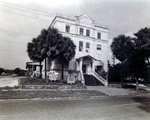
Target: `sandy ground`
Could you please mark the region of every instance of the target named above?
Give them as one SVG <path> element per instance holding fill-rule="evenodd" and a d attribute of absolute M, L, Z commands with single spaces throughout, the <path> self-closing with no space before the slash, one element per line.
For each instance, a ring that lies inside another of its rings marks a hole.
<path fill-rule="evenodd" d="M 18 85 L 18 82 L 19 78 L 22 78 L 20 77 L 6 76 L 0 76 L 0 87 L 7 87 L 5 86 L 13 87 Z"/>

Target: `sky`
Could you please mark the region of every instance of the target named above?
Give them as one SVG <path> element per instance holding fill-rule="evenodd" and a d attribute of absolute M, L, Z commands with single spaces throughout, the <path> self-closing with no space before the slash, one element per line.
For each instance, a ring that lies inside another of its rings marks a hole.
<path fill-rule="evenodd" d="M 108 26 L 109 30 L 109 41 L 111 42 L 113 38 L 118 36 L 120 34 L 132 35 L 134 33 L 138 32 L 141 28 L 150 27 L 150 0 L 0 0 L 0 23 L 1 21 L 0 28 L 0 68 L 9 69 L 14 69 L 18 67 L 25 70 L 26 62 L 31 61 L 28 56 L 27 51 L 26 53 L 27 47 L 27 43 L 31 41 L 34 37 L 36 38 L 40 33 L 43 28 L 47 29 L 51 23 L 56 14 L 61 14 L 69 17 L 73 17 L 77 15 L 86 14 L 98 23 L 105 26 Z M 109 51 L 109 59 L 111 54 Z"/>

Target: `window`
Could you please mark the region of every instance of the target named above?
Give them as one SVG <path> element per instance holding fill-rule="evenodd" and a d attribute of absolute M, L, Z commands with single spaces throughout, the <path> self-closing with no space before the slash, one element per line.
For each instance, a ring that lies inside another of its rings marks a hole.
<path fill-rule="evenodd" d="M 79 51 L 81 51 L 82 53 L 83 49 L 83 41 L 79 41 Z"/>
<path fill-rule="evenodd" d="M 97 44 L 97 53 L 100 54 L 101 54 L 101 50 L 102 46 L 99 44 Z"/>
<path fill-rule="evenodd" d="M 101 39 L 101 33 L 97 33 L 97 38 L 100 39 Z"/>
<path fill-rule="evenodd" d="M 90 53 L 88 52 L 90 52 L 90 43 L 88 42 L 86 42 L 86 52 Z"/>
<path fill-rule="evenodd" d="M 97 50 L 100 50 L 101 52 L 101 45 L 99 44 L 97 44 Z"/>
<path fill-rule="evenodd" d="M 90 36 L 90 30 L 88 28 L 86 31 L 86 36 Z"/>
<path fill-rule="evenodd" d="M 66 25 L 66 27 L 65 31 L 69 33 L 70 31 L 70 26 Z"/>
<path fill-rule="evenodd" d="M 83 35 L 84 31 L 84 29 L 82 28 L 80 28 L 80 35 Z"/>

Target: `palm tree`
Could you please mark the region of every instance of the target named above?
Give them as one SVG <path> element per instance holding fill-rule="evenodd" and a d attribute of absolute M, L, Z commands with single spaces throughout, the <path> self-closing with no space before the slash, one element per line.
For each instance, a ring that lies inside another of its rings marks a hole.
<path fill-rule="evenodd" d="M 41 66 L 41 62 L 42 62 L 44 58 L 42 54 L 41 53 L 40 49 L 38 48 L 40 48 L 39 45 L 39 40 L 35 38 L 34 37 L 31 43 L 30 41 L 27 45 L 27 51 L 28 55 L 31 60 L 40 62 L 40 78 L 42 75 L 42 71 L 41 68 L 42 70 Z"/>
<path fill-rule="evenodd" d="M 41 32 L 41 33 L 37 38 L 33 38 L 32 42 L 29 42 L 27 47 L 27 51 L 29 56 L 31 60 L 37 60 L 41 63 L 45 58 L 45 77 L 46 75 L 46 58 L 49 58 L 49 64 L 48 68 L 50 68 L 51 64 L 51 63 L 54 59 L 58 57 L 61 58 L 62 62 L 62 73 L 63 73 L 64 63 L 66 63 L 68 62 L 74 57 L 75 53 L 75 49 L 76 47 L 71 39 L 67 37 L 63 37 L 59 32 L 57 29 L 49 27 L 48 30 L 43 29 Z M 62 75 L 62 80 L 63 78 L 63 74 Z"/>
<path fill-rule="evenodd" d="M 67 64 L 75 55 L 75 51 L 76 47 L 72 40 L 68 37 L 63 37 L 63 42 L 57 46 L 62 46 L 60 52 L 59 57 L 59 61 L 61 61 L 62 67 L 62 76 L 61 77 L 63 81 L 64 78 L 64 74 L 63 76 L 64 68 L 64 64 Z"/>
<path fill-rule="evenodd" d="M 131 38 L 128 36 L 123 35 L 119 35 L 119 36 L 114 38 L 112 43 L 111 46 L 111 51 L 112 51 L 114 56 L 120 61 L 121 61 L 120 72 L 121 70 L 120 74 L 121 72 L 121 85 L 123 82 L 122 83 L 123 79 L 123 69 L 124 63 L 130 55 L 131 53 L 134 49 L 134 43 L 132 42 L 132 38 Z"/>

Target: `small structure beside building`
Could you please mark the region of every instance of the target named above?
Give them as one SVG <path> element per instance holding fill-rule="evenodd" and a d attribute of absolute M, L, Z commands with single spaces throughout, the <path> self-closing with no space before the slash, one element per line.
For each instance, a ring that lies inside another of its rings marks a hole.
<path fill-rule="evenodd" d="M 26 69 L 28 69 L 28 75 L 32 77 L 39 77 L 40 75 L 40 63 L 38 62 L 27 62 L 26 65 Z M 41 67 L 42 69 L 42 64 Z"/>
<path fill-rule="evenodd" d="M 50 27 L 57 28 L 62 35 L 68 37 L 73 41 L 76 46 L 76 53 L 74 57 L 69 63 L 69 64 L 65 66 L 64 73 L 64 80 L 66 80 L 66 82 L 71 83 L 71 84 L 76 82 L 79 81 L 85 85 L 96 85 L 101 84 L 106 86 L 108 85 L 108 81 L 100 76 L 97 72 L 97 71 L 101 72 L 102 71 L 108 71 L 108 65 L 107 67 L 108 57 L 108 28 L 109 27 L 103 26 L 97 23 L 87 15 L 85 14 L 78 16 L 76 16 L 72 18 L 58 14 L 57 14 L 53 20 L 50 26 Z M 59 63 L 57 63 L 57 60 L 52 61 L 52 62 L 51 66 L 47 65 L 47 74 L 50 79 L 55 79 L 52 77 L 52 73 L 58 74 L 57 75 L 57 79 L 61 81 L 61 67 Z M 44 62 L 42 63 L 43 67 L 43 71 L 42 69 L 43 74 L 43 78 L 45 78 L 45 73 L 44 75 L 45 70 L 44 66 L 45 62 Z M 31 69 L 35 66 L 39 67 L 37 66 L 39 65 L 37 65 L 27 67 Z M 49 65 L 49 60 L 47 57 L 46 61 Z"/>

